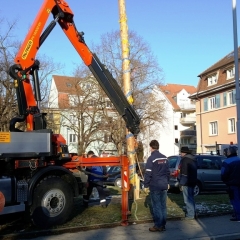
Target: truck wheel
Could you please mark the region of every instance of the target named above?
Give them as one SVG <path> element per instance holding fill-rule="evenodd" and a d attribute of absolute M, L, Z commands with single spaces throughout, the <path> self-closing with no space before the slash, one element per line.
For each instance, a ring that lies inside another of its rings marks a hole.
<path fill-rule="evenodd" d="M 68 183 L 60 178 L 55 176 L 50 177 L 46 178 L 39 183 L 35 189 L 33 197 L 33 202 L 30 212 L 33 223 L 38 226 L 45 228 L 50 226 L 64 223 L 69 217 L 72 212 L 74 203 L 73 198 L 73 192 L 70 187 Z"/>

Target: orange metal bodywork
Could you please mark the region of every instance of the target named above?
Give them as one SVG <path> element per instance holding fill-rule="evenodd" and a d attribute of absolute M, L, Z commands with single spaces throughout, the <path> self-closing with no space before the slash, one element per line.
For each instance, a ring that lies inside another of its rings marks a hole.
<path fill-rule="evenodd" d="M 14 60 L 15 64 L 19 65 L 22 71 L 18 71 L 18 76 L 22 79 L 28 110 L 31 107 L 37 107 L 37 103 L 34 96 L 34 92 L 31 85 L 30 76 L 31 67 L 34 63 L 36 55 L 40 47 L 41 43 L 42 32 L 50 14 L 52 13 L 61 27 L 63 31 L 70 41 L 84 62 L 87 66 L 91 65 L 93 59 L 93 55 L 84 41 L 82 34 L 78 32 L 73 21 L 73 17 L 74 15 L 67 2 L 62 0 L 44 0 L 44 1 L 22 45 Z M 127 156 L 99 158 L 85 158 L 81 156 L 73 156 L 71 161 L 64 164 L 63 167 L 73 170 L 82 166 L 95 166 L 99 165 L 118 166 L 122 166 L 122 182 L 123 180 L 122 189 L 122 225 L 127 225 L 128 208 L 129 174 L 129 161 Z M 34 120 L 32 114 L 28 114 L 26 118 L 26 123 L 27 131 L 34 131 Z M 59 143 L 66 144 L 66 140 L 60 136 L 62 135 L 53 135 L 53 142 L 57 144 L 57 149 L 61 148 Z M 65 16 L 59 18 L 54 15 L 57 12 L 56 9 L 61 9 Z M 4 202 L 0 195 L 0 203 Z M 0 205 L 0 211 L 1 209 L 1 203 Z"/>

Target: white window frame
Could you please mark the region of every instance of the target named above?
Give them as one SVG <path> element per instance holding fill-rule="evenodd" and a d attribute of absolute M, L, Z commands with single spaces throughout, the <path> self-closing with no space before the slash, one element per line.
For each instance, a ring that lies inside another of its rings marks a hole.
<path fill-rule="evenodd" d="M 216 107 L 216 96 L 212 96 L 214 97 L 210 97 L 209 100 L 209 110 L 217 108 Z"/>
<path fill-rule="evenodd" d="M 228 133 L 236 133 L 236 123 L 235 118 L 229 118 L 228 121 Z"/>
<path fill-rule="evenodd" d="M 208 82 L 208 86 L 211 86 L 217 84 L 217 77 L 218 79 L 217 73 L 213 75 L 212 75 L 207 78 Z"/>
<path fill-rule="evenodd" d="M 209 125 L 209 134 L 210 136 L 214 136 L 218 135 L 218 122 L 216 121 L 212 121 L 214 122 L 210 122 Z"/>
<path fill-rule="evenodd" d="M 69 137 L 69 143 L 76 143 L 77 142 L 77 138 L 76 134 L 71 134 L 70 132 Z"/>
<path fill-rule="evenodd" d="M 230 79 L 234 78 L 235 74 L 235 67 L 232 68 L 227 70 L 227 80 Z"/>
<path fill-rule="evenodd" d="M 227 102 L 230 104 L 228 105 L 233 105 L 234 104 L 233 101 L 234 97 L 233 90 L 232 90 L 228 92 L 227 93 Z"/>

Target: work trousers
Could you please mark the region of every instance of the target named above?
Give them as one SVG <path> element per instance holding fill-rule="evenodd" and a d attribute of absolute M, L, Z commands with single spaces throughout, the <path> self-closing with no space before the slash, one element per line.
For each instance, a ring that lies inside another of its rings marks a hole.
<path fill-rule="evenodd" d="M 233 207 L 235 217 L 240 221 L 240 187 L 236 186 L 230 186 L 229 189 L 229 195 L 230 201 Z"/>
<path fill-rule="evenodd" d="M 93 188 L 95 187 L 97 190 L 99 194 L 100 202 L 100 204 L 105 204 L 106 202 L 106 196 L 103 186 L 103 182 L 101 181 L 89 181 L 89 184 L 87 188 L 87 194 L 88 195 L 84 196 L 84 201 L 87 202 L 88 202 L 90 197 L 92 193 Z"/>
<path fill-rule="evenodd" d="M 194 187 L 184 186 L 182 186 L 183 192 L 184 204 L 185 202 L 187 212 L 186 217 L 191 218 L 195 218 L 195 209 L 194 192 Z"/>
<path fill-rule="evenodd" d="M 163 227 L 166 225 L 167 213 L 166 200 L 167 202 L 167 190 L 160 191 L 151 191 L 150 189 L 150 193 L 152 208 L 152 213 L 154 222 L 154 226 L 158 228 Z"/>

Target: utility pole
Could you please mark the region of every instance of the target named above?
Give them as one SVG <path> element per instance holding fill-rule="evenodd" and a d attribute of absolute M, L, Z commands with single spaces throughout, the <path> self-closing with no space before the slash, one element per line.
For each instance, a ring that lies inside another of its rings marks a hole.
<path fill-rule="evenodd" d="M 240 99 L 239 80 L 239 70 L 238 51 L 238 46 L 237 27 L 237 23 L 236 4 L 236 0 L 232 0 L 233 21 L 233 28 L 234 46 L 234 53 L 235 71 L 235 79 L 236 95 L 236 99 L 237 117 L 237 138 L 238 152 L 238 156 L 240 156 Z"/>
<path fill-rule="evenodd" d="M 122 62 L 123 82 L 123 86 L 125 95 L 127 99 L 130 104 L 133 104 L 133 101 L 131 88 L 130 69 L 129 50 L 128 29 L 126 11 L 125 0 L 119 0 L 119 11 L 120 21 L 119 19 L 120 27 L 121 44 L 122 48 Z M 134 178 L 136 170 L 135 161 L 135 147 L 136 141 L 133 134 L 127 130 L 126 131 L 127 153 L 130 162 L 129 165 L 129 178 L 130 188 L 129 197 L 130 199 L 134 199 L 134 190 L 135 182 Z"/>

